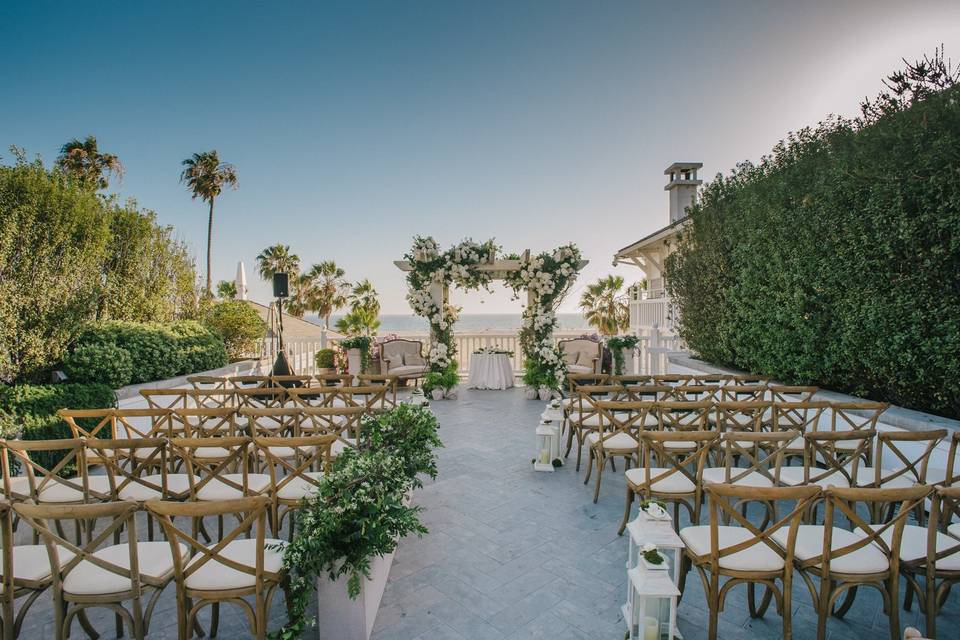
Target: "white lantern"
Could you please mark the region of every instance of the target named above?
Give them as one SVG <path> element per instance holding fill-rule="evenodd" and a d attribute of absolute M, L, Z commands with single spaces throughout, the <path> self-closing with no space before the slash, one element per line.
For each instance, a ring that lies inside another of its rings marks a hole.
<path fill-rule="evenodd" d="M 678 590 L 668 572 L 663 570 L 648 570 L 641 564 L 628 571 L 629 597 L 624 613 L 625 619 L 628 623 L 629 640 L 671 640 L 676 637 L 676 618 Z"/>
<path fill-rule="evenodd" d="M 536 452 L 534 462 L 534 471 L 554 472 L 553 460 L 559 458 L 560 442 L 560 424 L 552 422 L 542 422 L 537 426 L 536 433 Z"/>

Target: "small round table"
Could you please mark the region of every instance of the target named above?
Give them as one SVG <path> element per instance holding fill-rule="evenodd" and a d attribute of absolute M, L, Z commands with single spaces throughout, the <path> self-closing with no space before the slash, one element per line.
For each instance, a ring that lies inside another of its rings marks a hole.
<path fill-rule="evenodd" d="M 478 389 L 506 389 L 514 386 L 514 375 L 509 356 L 504 353 L 476 353 L 471 355 L 467 387 Z"/>

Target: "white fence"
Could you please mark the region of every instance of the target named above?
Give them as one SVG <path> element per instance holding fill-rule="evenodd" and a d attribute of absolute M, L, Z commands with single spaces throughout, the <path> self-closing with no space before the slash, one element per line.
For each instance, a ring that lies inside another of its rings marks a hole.
<path fill-rule="evenodd" d="M 455 339 L 461 374 L 469 371 L 470 358 L 475 350 L 486 347 L 494 347 L 513 352 L 512 365 L 516 373 L 522 372 L 523 362 L 518 333 L 514 331 L 488 331 L 473 333 L 455 333 Z M 670 352 L 683 350 L 682 341 L 675 335 L 661 333 L 658 329 L 642 330 L 638 352 L 636 373 L 658 374 L 667 372 L 667 356 Z M 315 353 L 326 346 L 332 346 L 337 340 L 306 339 L 298 338 L 284 341 L 284 347 L 293 370 L 299 374 L 316 374 Z M 262 350 L 265 366 L 269 367 L 276 355 L 276 345 L 267 339 L 263 345 Z M 583 331 L 558 331 L 554 335 L 556 341 L 583 336 Z M 422 341 L 426 347 L 429 341 L 427 333 L 398 334 L 399 338 Z"/>

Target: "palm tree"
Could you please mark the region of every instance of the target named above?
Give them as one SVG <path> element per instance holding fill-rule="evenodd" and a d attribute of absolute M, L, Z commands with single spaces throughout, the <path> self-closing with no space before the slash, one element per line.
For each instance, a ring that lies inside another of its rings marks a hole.
<path fill-rule="evenodd" d="M 226 300 L 233 300 L 237 298 L 237 289 L 235 281 L 222 280 L 217 283 L 217 293 L 220 298 Z"/>
<path fill-rule="evenodd" d="M 371 283 L 366 278 L 355 284 L 349 294 L 348 298 L 350 306 L 350 312 L 336 322 L 337 331 L 351 335 L 372 335 L 379 329 L 380 323 L 378 317 L 380 310 L 380 305 L 376 291 Z"/>
<path fill-rule="evenodd" d="M 289 314 L 296 317 L 302 317 L 306 311 L 311 309 L 311 304 L 316 294 L 314 290 L 313 282 L 308 274 L 292 273 L 290 278 L 291 294 L 286 303 L 286 308 Z"/>
<path fill-rule="evenodd" d="M 352 312 L 362 309 L 374 318 L 378 317 L 380 310 L 380 305 L 377 292 L 368 279 L 363 279 L 354 285 L 349 295 L 349 300 Z"/>
<path fill-rule="evenodd" d="M 629 310 L 626 298 L 621 292 L 625 280 L 620 276 L 609 275 L 586 287 L 579 304 L 589 325 L 595 327 L 603 335 L 615 335 L 621 330 L 629 329 Z"/>
<path fill-rule="evenodd" d="M 290 252 L 290 247 L 286 245 L 277 244 L 264 249 L 256 258 L 258 272 L 261 278 L 268 281 L 277 273 L 286 273 L 295 276 L 299 273 L 300 260 L 299 256 Z"/>
<path fill-rule="evenodd" d="M 84 141 L 75 138 L 62 146 L 56 164 L 62 171 L 78 180 L 85 187 L 93 190 L 106 189 L 109 183 L 107 175 L 115 176 L 118 180 L 122 180 L 124 169 L 122 164 L 116 155 L 99 152 L 96 138 L 89 134 Z"/>
<path fill-rule="evenodd" d="M 325 261 L 313 265 L 307 274 L 311 281 L 310 309 L 323 318 L 325 327 L 330 329 L 330 317 L 334 311 L 346 305 L 348 301 L 347 296 L 350 290 L 350 286 L 345 279 L 345 271 L 337 266 L 334 261 Z"/>
<path fill-rule="evenodd" d="M 215 198 L 220 195 L 223 186 L 228 185 L 234 189 L 238 188 L 238 179 L 235 167 L 231 164 L 221 163 L 216 149 L 207 152 L 197 153 L 182 162 L 184 167 L 179 180 L 186 183 L 187 187 L 192 193 L 193 199 L 200 198 L 209 204 L 206 265 L 206 291 L 208 296 L 212 295 L 211 256 L 214 204 Z"/>

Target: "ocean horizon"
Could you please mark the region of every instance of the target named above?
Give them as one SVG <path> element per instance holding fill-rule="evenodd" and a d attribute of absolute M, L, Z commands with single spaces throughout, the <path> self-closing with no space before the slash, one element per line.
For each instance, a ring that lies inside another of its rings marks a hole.
<path fill-rule="evenodd" d="M 462 314 L 455 325 L 455 332 L 473 333 L 487 331 L 516 331 L 521 327 L 521 314 L 492 314 Z M 412 314 L 382 314 L 379 318 L 381 323 L 378 333 L 382 335 L 392 333 L 426 333 L 429 329 L 427 321 L 423 318 Z M 559 330 L 592 332 L 584 317 L 577 313 L 558 313 Z M 314 314 L 306 314 L 305 319 L 322 325 L 322 321 Z M 339 314 L 331 317 L 331 326 L 343 315 Z"/>

